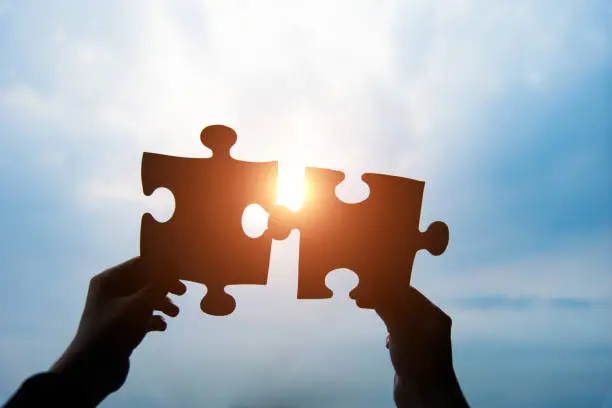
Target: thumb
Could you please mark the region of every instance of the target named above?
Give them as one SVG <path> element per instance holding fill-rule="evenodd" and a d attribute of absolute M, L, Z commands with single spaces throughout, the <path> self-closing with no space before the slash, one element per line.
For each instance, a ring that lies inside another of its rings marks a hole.
<path fill-rule="evenodd" d="M 385 323 L 389 332 L 396 334 L 420 327 L 426 323 L 439 322 L 446 323 L 450 319 L 445 313 L 414 287 L 410 286 L 405 290 L 401 290 L 389 296 L 377 305 L 376 311 Z"/>

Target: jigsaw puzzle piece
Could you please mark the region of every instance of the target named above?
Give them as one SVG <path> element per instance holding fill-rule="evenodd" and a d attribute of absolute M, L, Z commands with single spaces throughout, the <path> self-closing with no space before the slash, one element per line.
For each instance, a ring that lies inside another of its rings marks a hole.
<path fill-rule="evenodd" d="M 417 251 L 424 249 L 435 255 L 443 253 L 447 245 L 449 236 L 448 227 L 443 222 L 435 222 L 423 233 L 419 231 L 419 224 L 424 182 L 406 178 L 377 174 L 364 174 L 361 179 L 370 186 L 370 196 L 364 201 L 352 205 L 341 201 L 335 195 L 335 188 L 344 178 L 344 174 L 338 171 L 308 167 L 306 171 L 306 182 L 309 188 L 301 210 L 296 213 L 285 210 L 274 210 L 270 233 L 277 239 L 283 239 L 293 227 L 300 229 L 298 292 L 298 299 L 319 299 L 332 297 L 332 292 L 325 286 L 325 277 L 331 270 L 347 267 L 359 276 L 359 285 L 349 294 L 361 308 L 374 308 L 377 300 L 399 285 L 407 287 L 410 283 L 412 265 Z"/>
<path fill-rule="evenodd" d="M 142 183 L 144 195 L 150 196 L 157 188 L 165 187 L 171 191 L 175 200 L 175 210 L 171 219 L 164 223 L 159 223 L 149 214 L 144 214 L 142 219 L 140 248 L 143 259 L 170 264 L 176 269 L 180 279 L 202 283 L 207 286 L 207 292 L 201 303 L 202 312 L 214 315 L 228 315 L 235 309 L 235 299 L 224 291 L 225 286 L 240 284 L 266 284 L 270 257 L 271 240 L 267 235 L 257 238 L 250 238 L 244 232 L 242 226 L 242 215 L 245 208 L 254 203 L 261 205 L 264 209 L 270 209 L 275 205 L 276 197 L 277 162 L 249 162 L 236 160 L 231 157 L 230 150 L 238 138 L 231 128 L 219 125 L 206 127 L 201 134 L 201 141 L 214 152 L 211 158 L 184 158 L 144 152 L 142 160 Z"/>

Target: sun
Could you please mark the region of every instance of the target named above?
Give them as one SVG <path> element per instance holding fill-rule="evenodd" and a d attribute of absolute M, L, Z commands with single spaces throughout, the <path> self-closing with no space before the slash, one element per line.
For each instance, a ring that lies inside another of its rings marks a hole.
<path fill-rule="evenodd" d="M 306 192 L 305 173 L 305 167 L 295 162 L 281 162 L 279 165 L 279 170 L 277 178 L 277 197 L 276 204 L 285 206 L 290 210 L 296 212 L 301 209 Z M 257 204 L 251 204 L 244 209 L 242 220 L 242 224 L 243 230 L 248 237 L 253 238 L 257 238 L 261 236 L 268 227 L 269 214 L 264 208 Z"/>
<path fill-rule="evenodd" d="M 301 209 L 306 192 L 305 175 L 305 167 L 299 163 L 292 161 L 281 161 L 279 164 L 279 171 L 277 181 L 277 197 L 276 204 L 284 206 L 293 211 L 297 211 Z"/>

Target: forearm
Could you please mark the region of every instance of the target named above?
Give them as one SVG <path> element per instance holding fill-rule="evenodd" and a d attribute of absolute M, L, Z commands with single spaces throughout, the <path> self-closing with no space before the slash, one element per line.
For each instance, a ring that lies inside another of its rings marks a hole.
<path fill-rule="evenodd" d="M 394 395 L 396 404 L 398 408 L 416 407 L 423 408 L 464 408 L 469 406 L 462 392 L 454 373 L 450 373 L 446 380 L 441 380 L 428 384 L 416 384 L 413 382 L 404 380 L 398 376 L 396 378 Z"/>
<path fill-rule="evenodd" d="M 107 353 L 88 351 L 90 352 L 80 352 L 73 347 L 69 347 L 47 372 L 40 373 L 27 379 L 9 401 L 5 404 L 4 408 L 17 408 L 47 406 L 95 407 L 108 395 L 120 387 L 122 380 L 118 379 L 114 385 L 108 382 L 109 370 L 116 366 L 117 358 Z"/>
<path fill-rule="evenodd" d="M 27 379 L 10 399 L 3 406 L 3 408 L 23 408 L 47 406 L 60 407 L 92 407 L 96 406 L 80 388 L 79 386 L 66 376 L 58 373 L 44 372 L 33 376 Z"/>
<path fill-rule="evenodd" d="M 119 355 L 99 346 L 93 346 L 85 350 L 80 349 L 74 341 L 51 367 L 49 371 L 61 375 L 77 387 L 82 394 L 86 396 L 90 406 L 98 406 L 106 397 L 120 388 L 124 382 L 129 368 L 129 357 Z M 115 373 L 124 373 L 119 376 Z"/>
<path fill-rule="evenodd" d="M 392 333 L 388 338 L 388 346 L 395 371 L 394 400 L 399 408 L 415 407 L 424 408 L 451 407 L 470 407 L 464 397 L 455 374 L 452 359 L 452 351 L 449 343 L 447 347 L 437 346 L 430 344 L 431 348 L 424 347 L 405 333 Z"/>

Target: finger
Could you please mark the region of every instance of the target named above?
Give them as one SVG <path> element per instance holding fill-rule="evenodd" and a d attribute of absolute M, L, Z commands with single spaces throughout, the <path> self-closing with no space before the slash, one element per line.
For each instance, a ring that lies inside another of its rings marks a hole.
<path fill-rule="evenodd" d="M 377 305 L 376 311 L 385 323 L 389 331 L 393 333 L 419 327 L 426 323 L 436 322 L 445 322 L 450 319 L 447 315 L 414 287 L 410 286 L 400 294 L 395 291 Z"/>
<path fill-rule="evenodd" d="M 418 290 L 412 286 L 410 286 L 407 292 L 406 301 L 406 307 L 410 309 L 413 308 L 431 310 L 440 309 L 424 295 Z"/>
<path fill-rule="evenodd" d="M 154 282 L 161 288 L 165 288 L 166 293 L 170 291 L 179 295 L 185 293 L 186 289 L 185 285 L 178 280 L 178 276 L 170 263 L 165 261 L 159 262 L 139 257 L 134 258 L 106 270 L 95 278 L 108 294 L 115 296 L 127 296 L 135 293 Z"/>
<path fill-rule="evenodd" d="M 162 332 L 166 330 L 167 326 L 167 324 L 163 316 L 157 315 L 152 315 L 149 322 L 148 330 L 149 332 L 154 331 Z"/>
<path fill-rule="evenodd" d="M 389 331 L 405 318 L 406 313 L 405 309 L 406 303 L 405 301 L 407 289 L 399 286 L 389 287 L 384 290 L 385 295 L 377 297 L 374 309 L 386 325 Z"/>
<path fill-rule="evenodd" d="M 126 296 L 136 292 L 146 283 L 147 277 L 145 268 L 143 267 L 143 263 L 140 257 L 135 257 L 131 259 L 115 266 L 109 268 L 92 278 L 91 283 L 91 287 L 104 292 L 110 296 Z"/>
<path fill-rule="evenodd" d="M 161 274 L 157 274 L 142 288 L 137 292 L 133 294 L 128 298 L 134 307 L 133 311 L 140 313 L 149 313 L 163 302 L 168 292 L 168 286 L 163 275 Z"/>
<path fill-rule="evenodd" d="M 187 289 L 184 283 L 177 279 L 172 281 L 169 288 L 169 292 L 171 293 L 179 296 L 184 294 L 185 292 L 186 294 Z"/>
<path fill-rule="evenodd" d="M 150 277 L 151 281 L 156 283 L 158 287 L 164 294 L 171 293 L 178 295 L 183 295 L 186 291 L 186 286 L 178 278 L 178 274 L 172 263 L 168 261 L 162 261 L 155 265 L 150 265 L 151 272 Z"/>
<path fill-rule="evenodd" d="M 156 305 L 155 309 L 160 311 L 165 314 L 171 317 L 176 317 L 179 313 L 179 307 L 174 304 L 170 298 L 166 297 L 157 305 Z"/>
<path fill-rule="evenodd" d="M 446 320 L 450 320 L 450 317 L 436 305 L 419 291 L 415 288 L 411 286 L 408 292 L 408 296 L 406 308 L 409 313 L 414 316 L 415 319 L 438 322 L 446 322 Z"/>
<path fill-rule="evenodd" d="M 165 297 L 168 292 L 167 284 L 164 280 L 163 276 L 158 275 L 148 282 L 147 285 L 135 294 L 136 300 L 152 308 L 161 303 Z"/>

